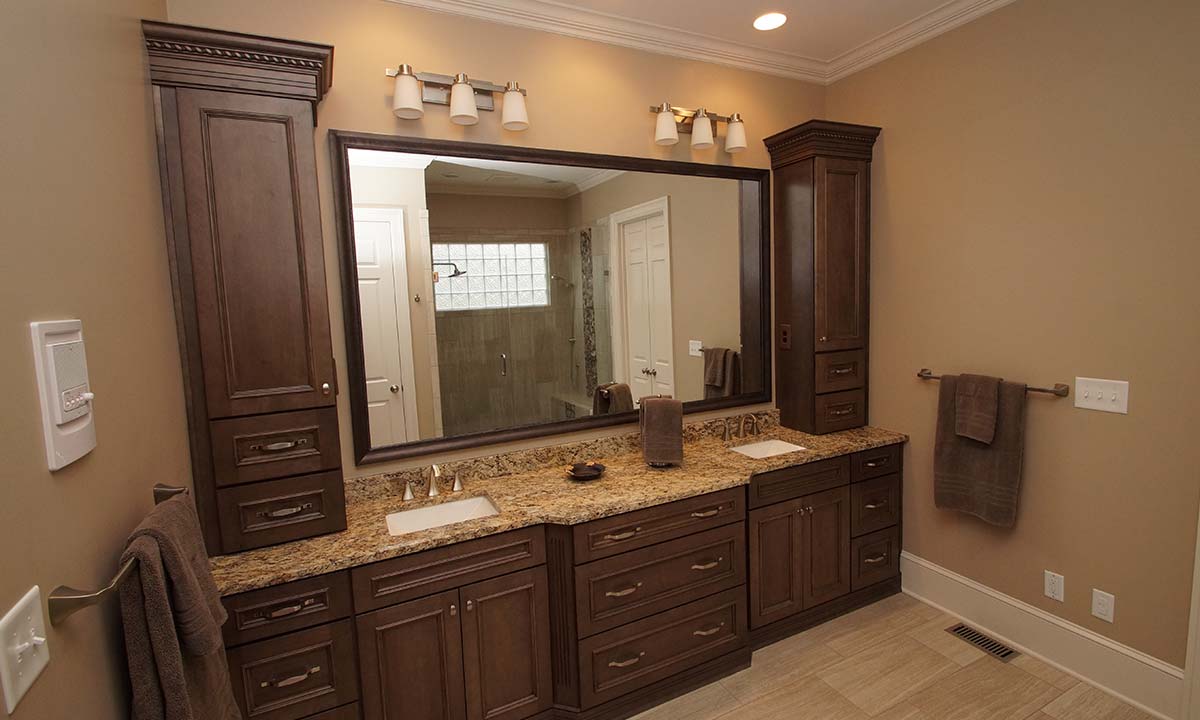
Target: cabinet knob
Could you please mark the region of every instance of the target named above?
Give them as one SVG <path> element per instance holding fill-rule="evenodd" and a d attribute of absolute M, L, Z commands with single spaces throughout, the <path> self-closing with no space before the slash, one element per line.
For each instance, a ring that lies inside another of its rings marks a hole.
<path fill-rule="evenodd" d="M 449 606 L 449 612 L 451 616 L 456 616 L 457 614 L 457 607 L 454 603 Z"/>
<path fill-rule="evenodd" d="M 321 384 L 321 389 L 323 395 L 329 395 L 332 389 L 331 383 L 326 382 Z"/>
<path fill-rule="evenodd" d="M 466 602 L 466 609 L 468 612 L 472 612 L 474 608 L 474 603 L 471 599 Z"/>
<path fill-rule="evenodd" d="M 393 384 L 389 386 L 389 391 L 394 394 L 396 394 L 399 392 L 400 388 L 397 384 Z"/>
<path fill-rule="evenodd" d="M 822 342 L 823 343 L 828 341 L 828 337 L 826 336 L 822 336 L 818 338 L 818 342 Z"/>

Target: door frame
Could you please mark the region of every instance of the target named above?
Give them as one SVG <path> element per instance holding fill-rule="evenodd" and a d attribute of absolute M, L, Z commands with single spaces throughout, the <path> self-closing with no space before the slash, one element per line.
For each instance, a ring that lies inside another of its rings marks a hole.
<path fill-rule="evenodd" d="M 1200 516 L 1198 516 L 1197 527 L 1197 536 L 1194 557 L 1193 581 L 1190 606 L 1188 640 L 1187 652 L 1185 661 L 1184 678 L 1180 717 L 1184 720 L 1200 720 Z"/>
<path fill-rule="evenodd" d="M 391 220 L 393 229 L 390 240 L 391 246 L 391 267 L 393 275 L 393 300 L 400 351 L 401 379 L 401 397 L 403 406 L 406 443 L 420 439 L 419 421 L 417 408 L 412 323 L 408 305 L 409 291 L 407 248 L 408 227 L 407 223 L 409 214 L 403 206 L 368 204 L 356 204 L 351 211 L 356 221 L 360 212 L 384 216 Z M 396 226 L 401 230 L 397 239 Z"/>
<path fill-rule="evenodd" d="M 671 266 L 672 244 L 669 205 L 669 196 L 664 196 L 611 213 L 608 217 L 609 230 L 610 286 L 610 323 L 612 340 L 613 372 L 615 382 L 629 383 L 630 374 L 627 351 L 628 325 L 625 299 L 627 294 L 624 274 L 625 250 L 623 237 L 620 231 L 621 225 L 661 214 L 663 218 L 667 236 L 667 258 L 668 278 L 672 285 Z M 670 350 L 672 369 L 676 369 L 674 357 L 673 311 L 672 305 L 672 317 L 667 318 L 670 329 Z"/>

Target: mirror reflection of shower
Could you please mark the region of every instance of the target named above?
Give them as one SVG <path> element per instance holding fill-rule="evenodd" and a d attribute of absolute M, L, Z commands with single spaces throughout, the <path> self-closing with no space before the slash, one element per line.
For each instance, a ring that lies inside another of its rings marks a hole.
<path fill-rule="evenodd" d="M 550 282 L 558 284 L 564 288 L 569 298 L 569 307 L 570 329 L 566 341 L 571 349 L 572 360 L 571 365 L 571 385 L 575 386 L 578 381 L 578 363 L 574 358 L 575 353 L 574 349 L 577 341 L 575 320 L 576 302 L 575 283 L 569 279 L 556 274 L 550 274 Z"/>

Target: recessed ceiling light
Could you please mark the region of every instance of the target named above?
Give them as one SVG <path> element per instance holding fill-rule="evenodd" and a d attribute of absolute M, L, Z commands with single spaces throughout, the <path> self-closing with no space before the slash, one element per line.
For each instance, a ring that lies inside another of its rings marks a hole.
<path fill-rule="evenodd" d="M 776 29 L 784 25 L 788 19 L 785 14 L 777 12 L 769 12 L 760 16 L 755 19 L 753 24 L 755 28 L 761 31 L 766 31 Z"/>

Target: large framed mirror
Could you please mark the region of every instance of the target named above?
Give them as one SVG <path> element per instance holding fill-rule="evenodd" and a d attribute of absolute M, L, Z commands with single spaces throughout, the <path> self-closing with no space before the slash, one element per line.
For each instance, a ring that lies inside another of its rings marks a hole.
<path fill-rule="evenodd" d="M 353 440 L 359 465 L 636 421 L 640 397 L 668 394 L 684 401 L 685 413 L 770 401 L 769 173 L 765 170 L 449 141 L 330 131 L 337 211 Z"/>

